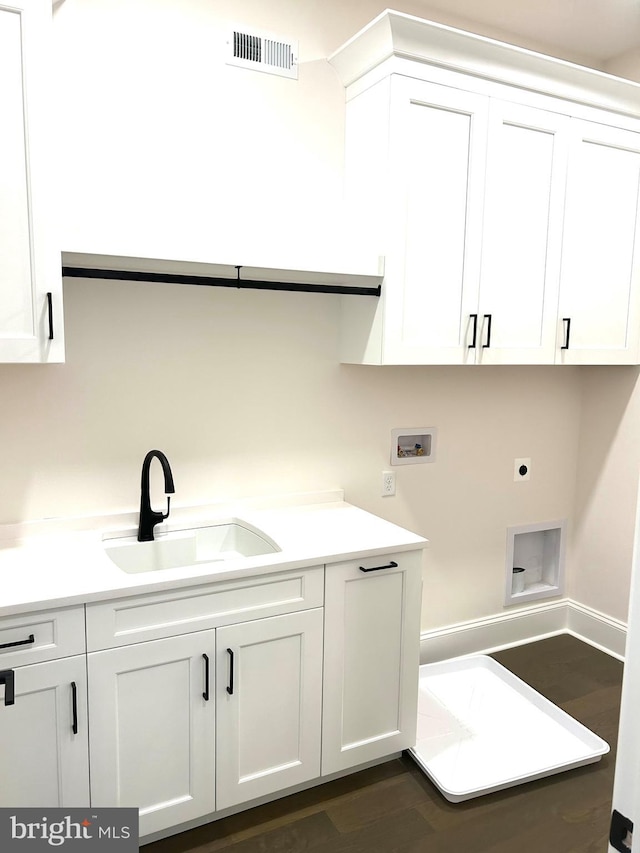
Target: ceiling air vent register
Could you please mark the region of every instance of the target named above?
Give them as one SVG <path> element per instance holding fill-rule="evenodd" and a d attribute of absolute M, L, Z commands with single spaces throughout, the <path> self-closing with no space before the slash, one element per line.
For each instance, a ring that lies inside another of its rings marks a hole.
<path fill-rule="evenodd" d="M 227 64 L 295 79 L 298 78 L 298 42 L 271 33 L 234 27 L 228 32 L 227 43 Z"/>

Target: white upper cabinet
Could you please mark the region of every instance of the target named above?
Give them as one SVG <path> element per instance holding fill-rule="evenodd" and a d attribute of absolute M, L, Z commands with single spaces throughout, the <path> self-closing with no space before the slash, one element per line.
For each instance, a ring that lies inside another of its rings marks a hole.
<path fill-rule="evenodd" d="M 344 326 L 345 360 L 399 364 L 533 364 L 554 362 L 562 222 L 568 138 L 566 116 L 394 74 L 388 90 L 383 81 L 348 104 L 347 187 L 354 212 L 364 198 L 370 215 L 377 210 L 386 232 L 379 235 L 386 257 L 384 292 L 372 334 L 357 321 L 362 305 L 345 306 L 351 312 Z M 366 138 L 370 138 L 378 119 L 373 113 L 382 107 L 389 115 L 389 148 L 379 150 L 377 165 L 359 155 Z M 387 187 L 375 198 L 367 198 L 366 185 L 376 168 Z M 389 91 L 389 104 L 381 102 Z"/>
<path fill-rule="evenodd" d="M 51 16 L 51 4 L 46 0 L 11 0 L 0 7 L 0 119 L 3 128 L 0 137 L 0 362 L 59 362 L 64 360 L 61 270 L 61 263 L 51 239 L 52 211 L 48 209 L 46 156 L 48 135 L 44 113 L 47 100 L 42 88 L 47 70 L 46 53 Z"/>
<path fill-rule="evenodd" d="M 637 363 L 639 359 L 638 344 L 640 324 L 640 254 L 638 216 L 640 177 L 640 133 L 575 119 L 572 123 L 570 162 L 565 209 L 560 300 L 559 361 L 569 364 L 604 364 Z"/>
<path fill-rule="evenodd" d="M 395 75 L 377 83 L 347 104 L 346 147 L 346 204 L 355 227 L 386 257 L 382 299 L 343 302 L 342 361 L 375 364 L 461 364 L 474 362 L 472 315 L 477 312 L 488 111 L 488 99 L 471 93 Z"/>
<path fill-rule="evenodd" d="M 541 364 L 553 362 L 556 343 L 556 323 L 567 149 L 568 117 L 491 98 L 487 154 L 486 181 L 483 228 L 477 350 L 477 360 L 487 364 Z"/>
<path fill-rule="evenodd" d="M 389 175 L 390 187 L 388 209 L 390 238 L 387 246 L 385 334 L 383 360 L 394 363 L 464 363 L 475 356 L 469 345 L 469 317 L 477 308 L 488 99 L 457 90 L 405 78 L 393 78 L 392 87 Z"/>
<path fill-rule="evenodd" d="M 639 345 L 637 220 L 640 167 L 639 85 L 388 10 L 329 58 L 347 86 L 345 184 L 351 218 L 385 257 L 385 276 L 380 301 L 343 302 L 342 359 L 347 362 L 377 364 L 622 364 L 640 361 Z"/>

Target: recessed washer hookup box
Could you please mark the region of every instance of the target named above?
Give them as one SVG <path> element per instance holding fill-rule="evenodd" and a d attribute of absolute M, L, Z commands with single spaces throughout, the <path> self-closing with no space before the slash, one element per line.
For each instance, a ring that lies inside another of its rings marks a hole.
<path fill-rule="evenodd" d="M 436 456 L 436 428 L 417 427 L 415 428 L 401 428 L 393 429 L 391 433 L 391 446 L 390 461 L 392 465 L 402 465 L 418 463 L 428 463 L 435 462 Z"/>

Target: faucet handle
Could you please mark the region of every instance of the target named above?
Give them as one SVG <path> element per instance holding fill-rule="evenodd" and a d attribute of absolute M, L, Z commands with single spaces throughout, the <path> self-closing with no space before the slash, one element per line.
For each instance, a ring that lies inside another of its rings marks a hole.
<path fill-rule="evenodd" d="M 167 495 L 167 510 L 166 514 L 161 514 L 162 519 L 164 520 L 168 518 L 170 513 L 170 495 Z"/>

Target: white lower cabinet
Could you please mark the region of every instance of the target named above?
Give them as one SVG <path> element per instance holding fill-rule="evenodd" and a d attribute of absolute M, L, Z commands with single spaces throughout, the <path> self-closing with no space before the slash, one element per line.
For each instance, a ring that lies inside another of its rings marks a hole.
<path fill-rule="evenodd" d="M 326 775 L 392 754 L 415 744 L 418 687 L 421 596 L 421 552 L 409 552 L 328 566 L 326 578 L 322 774 Z"/>
<path fill-rule="evenodd" d="M 0 807 L 72 807 L 89 805 L 88 737 L 86 659 L 83 654 L 66 658 L 1 670 L 0 683 L 4 685 L 4 695 L 0 692 Z"/>
<path fill-rule="evenodd" d="M 84 608 L 77 606 L 56 610 L 24 613 L 0 618 L 0 807 L 68 807 L 89 805 L 88 727 Z"/>
<path fill-rule="evenodd" d="M 217 809 L 222 809 L 314 779 L 320 775 L 323 611 L 319 608 L 221 628 L 217 632 L 217 667 L 216 682 L 218 751 L 216 769 L 217 791 Z"/>
<path fill-rule="evenodd" d="M 91 719 L 91 801 L 93 806 L 138 806 L 141 837 L 314 778 L 320 775 L 320 728 L 322 681 L 322 609 L 313 609 L 89 654 L 89 704 Z"/>
<path fill-rule="evenodd" d="M 0 627 L 0 806 L 138 807 L 141 838 L 164 835 L 282 792 L 395 754 L 415 743 L 421 600 L 421 550 L 341 563 L 88 604 L 85 611 L 89 654 L 85 654 L 83 607 L 3 618 Z"/>
<path fill-rule="evenodd" d="M 88 657 L 89 685 L 89 710 L 91 722 L 91 804 L 97 807 L 139 807 L 141 837 L 214 811 L 215 703 L 212 688 L 215 657 L 215 630 L 200 632 L 91 653 Z"/>

